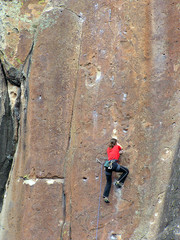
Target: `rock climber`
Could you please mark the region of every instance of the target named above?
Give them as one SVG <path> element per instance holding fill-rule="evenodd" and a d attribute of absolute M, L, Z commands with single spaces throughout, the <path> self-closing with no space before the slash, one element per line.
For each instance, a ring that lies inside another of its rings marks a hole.
<path fill-rule="evenodd" d="M 119 156 L 120 158 L 120 153 L 122 153 L 122 145 L 121 147 L 119 143 L 118 145 L 117 139 L 113 138 L 110 141 L 109 147 L 107 149 L 108 161 L 106 161 L 104 165 L 105 167 L 105 173 L 107 182 L 105 187 L 103 196 L 104 200 L 106 203 L 110 203 L 109 199 L 108 198 L 110 191 L 112 183 L 112 173 L 113 171 L 122 173 L 118 180 L 116 181 L 115 186 L 119 188 L 121 188 L 123 185 L 127 176 L 128 176 L 129 172 L 129 170 L 125 167 L 118 164 Z"/>

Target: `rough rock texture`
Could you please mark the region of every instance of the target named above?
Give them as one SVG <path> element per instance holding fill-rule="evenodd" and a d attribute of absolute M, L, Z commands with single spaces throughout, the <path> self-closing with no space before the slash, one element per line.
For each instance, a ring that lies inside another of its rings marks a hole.
<path fill-rule="evenodd" d="M 7 83 L 5 80 L 3 72 L 2 66 L 0 66 L 0 110 L 1 114 L 0 121 L 0 140 L 1 144 L 0 153 L 0 201 L 0 209 L 2 206 L 3 198 L 6 184 L 11 166 L 14 153 L 13 134 L 14 136 L 13 126 L 13 122 L 9 101 L 9 97 L 7 87 Z"/>
<path fill-rule="evenodd" d="M 103 161 L 106 157 L 106 148 L 111 137 L 117 137 L 125 151 L 121 158 L 121 164 L 129 168 L 130 173 L 121 192 L 112 186 L 110 197 L 111 203 L 107 206 L 101 198 L 99 220 L 98 239 L 137 240 L 177 240 L 180 234 L 179 201 L 178 189 L 179 185 L 178 165 L 179 161 L 179 144 L 180 70 L 179 15 L 180 5 L 178 0 L 111 0 L 63 0 L 41 0 L 17 1 L 1 1 L 1 59 L 4 70 L 1 74 L 1 106 L 7 106 L 2 108 L 0 119 L 0 129 L 5 129 L 3 119 L 7 117 L 6 128 L 9 132 L 3 135 L 3 141 L 8 140 L 3 147 L 1 157 L 7 161 L 13 138 L 18 141 L 13 159 L 13 164 L 6 189 L 1 215 L 0 240 L 53 240 L 57 239 L 66 240 L 89 240 L 96 239 L 96 233 L 101 173 L 101 166 L 95 161 L 96 157 Z M 15 116 L 17 105 L 19 106 L 18 121 Z M 4 172 L 7 177 L 10 172 L 0 168 L 0 173 Z M 102 190 L 105 185 L 105 177 L 103 173 L 102 182 Z M 117 177 L 114 173 L 113 180 Z"/>

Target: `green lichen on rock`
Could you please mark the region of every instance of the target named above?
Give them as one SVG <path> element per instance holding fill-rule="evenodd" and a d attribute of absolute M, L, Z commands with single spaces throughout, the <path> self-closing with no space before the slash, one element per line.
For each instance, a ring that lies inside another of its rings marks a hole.
<path fill-rule="evenodd" d="M 29 175 L 27 174 L 23 176 L 24 181 L 25 180 L 29 180 Z"/>
<path fill-rule="evenodd" d="M 21 60 L 18 58 L 16 58 L 16 60 L 19 64 L 23 64 Z"/>
<path fill-rule="evenodd" d="M 48 17 L 50 16 L 50 12 L 46 12 L 43 14 L 41 16 L 39 27 L 40 32 L 41 31 L 47 28 L 51 27 L 57 22 L 58 16 L 57 12 L 61 11 L 58 9 L 52 9 L 51 12 L 52 15 L 53 13 L 53 17 Z"/>
<path fill-rule="evenodd" d="M 45 0 L 39 0 L 38 3 L 39 4 L 45 4 Z"/>

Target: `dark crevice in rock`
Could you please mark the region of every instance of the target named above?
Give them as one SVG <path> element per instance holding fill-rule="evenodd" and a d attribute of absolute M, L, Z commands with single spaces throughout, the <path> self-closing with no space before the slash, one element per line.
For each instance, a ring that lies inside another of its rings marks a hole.
<path fill-rule="evenodd" d="M 32 62 L 32 58 L 34 47 L 34 39 L 30 50 L 28 54 L 22 67 L 22 71 L 26 78 L 26 80 L 27 81 L 23 82 L 25 91 L 24 91 L 25 107 L 24 109 L 25 111 L 24 121 L 26 121 L 26 112 L 28 103 L 29 93 L 29 80 L 28 82 L 31 66 Z"/>
<path fill-rule="evenodd" d="M 31 48 L 28 54 L 22 67 L 22 71 L 26 78 L 26 79 L 27 80 L 22 82 L 22 87 L 23 93 L 22 93 L 24 101 L 21 111 L 21 115 L 23 128 L 26 129 L 27 117 L 28 100 L 29 98 L 29 77 L 31 68 L 32 58 L 34 47 L 34 40 L 33 40 Z M 24 140 L 23 147 L 25 153 L 26 143 Z M 26 131 L 25 130 L 21 133 L 19 134 L 24 135 L 26 134 Z"/>
<path fill-rule="evenodd" d="M 65 8 L 65 9 L 73 14 L 80 19 L 82 19 L 82 16 L 80 15 L 68 8 Z"/>
<path fill-rule="evenodd" d="M 69 240 L 72 240 L 71 233 L 71 223 L 70 221 L 69 234 Z"/>
<path fill-rule="evenodd" d="M 31 47 L 31 48 L 28 55 L 27 56 L 24 63 L 22 68 L 24 73 L 27 79 L 29 76 L 30 71 L 32 60 L 31 61 L 32 57 L 32 56 L 34 48 L 34 40 Z"/>
<path fill-rule="evenodd" d="M 5 191 L 5 186 L 8 179 L 9 173 L 10 172 L 14 154 L 15 152 L 15 148 L 14 135 L 13 120 L 10 107 L 10 102 L 8 94 L 7 94 L 4 106 L 5 106 L 5 113 L 2 119 L 2 121 L 0 127 L 0 141 L 1 145 L 0 150 L 0 211 L 2 206 L 4 193 Z"/>
<path fill-rule="evenodd" d="M 77 18 L 82 19 L 82 16 L 81 15 L 76 13 L 76 12 L 69 8 L 68 8 L 63 4 L 62 3 L 59 7 L 60 9 L 65 10 L 66 10 L 76 16 Z M 57 8 L 56 6 L 55 8 Z"/>
<path fill-rule="evenodd" d="M 71 237 L 72 229 L 71 225 L 72 221 L 72 206 L 71 202 L 72 196 L 72 192 L 71 190 L 70 202 L 70 206 L 69 204 L 70 210 L 70 217 L 69 230 L 69 240 L 73 239 Z"/>
<path fill-rule="evenodd" d="M 13 67 L 10 67 L 6 72 L 6 80 L 8 81 L 13 85 L 14 85 L 18 87 L 20 87 L 22 79 L 23 80 L 25 80 L 25 77 L 22 73 L 22 72 L 17 69 Z"/>
<path fill-rule="evenodd" d="M 14 131 L 14 140 L 17 144 L 18 140 L 18 135 L 20 123 L 20 116 L 21 100 L 21 90 L 19 87 L 18 91 L 18 95 L 17 95 L 15 104 L 13 110 L 13 115 Z"/>
<path fill-rule="evenodd" d="M 28 175 L 24 175 L 26 176 L 21 176 L 18 178 L 26 180 L 28 179 L 32 179 L 45 180 L 64 180 L 64 178 L 62 177 L 53 176 L 51 177 L 39 177 L 37 176 L 32 178 Z"/>
<path fill-rule="evenodd" d="M 10 109 L 12 116 L 13 120 L 14 134 L 14 140 L 17 144 L 18 138 L 18 134 L 20 118 L 21 97 L 21 90 L 20 85 L 21 87 L 21 82 L 25 80 L 26 79 L 24 75 L 21 70 L 17 69 L 10 64 L 8 62 L 4 57 L 2 52 L 1 53 L 2 60 L 1 58 L 0 62 L 4 80 L 6 82 L 7 90 L 7 95 L 8 93 L 9 83 L 17 87 L 18 87 L 17 94 L 15 93 L 16 98 L 15 101 L 14 107 Z M 11 96 L 9 94 L 9 100 L 11 100 Z M 9 101 L 9 105 L 11 105 L 11 101 Z"/>
<path fill-rule="evenodd" d="M 62 190 L 62 202 L 63 216 L 63 222 L 61 230 L 61 234 L 60 239 L 63 240 L 63 236 L 64 228 L 66 221 L 66 196 L 64 188 L 64 184 L 63 183 Z"/>
<path fill-rule="evenodd" d="M 39 177 L 38 175 L 37 179 L 48 179 L 46 180 L 51 179 L 57 180 L 55 179 L 59 180 L 57 179 L 61 180 L 64 180 L 64 177 L 53 176 L 51 177 Z"/>
<path fill-rule="evenodd" d="M 5 92 L 6 95 L 4 103 L 4 109 L 5 111 L 3 116 L 2 117 L 0 125 L 0 141 L 1 145 L 0 150 L 0 210 L 1 210 L 3 202 L 3 198 L 5 190 L 5 187 L 8 179 L 9 173 L 11 169 L 13 158 L 15 151 L 16 143 L 14 139 L 14 131 L 13 118 L 10 105 L 10 101 L 8 93 L 7 83 L 5 84 L 6 88 Z M 0 81 L 5 81 L 4 71 L 1 63 L 0 68 L 0 72 L 1 70 L 0 77 Z M 0 95 L 0 100 L 2 101 L 1 97 Z"/>
<path fill-rule="evenodd" d="M 6 81 L 10 82 L 11 84 L 16 86 L 19 87 L 21 86 L 21 82 L 25 80 L 25 77 L 21 70 L 14 67 L 9 63 L 8 62 L 4 57 L 1 51 L 1 58 L 0 62 L 2 69 L 3 74 Z"/>

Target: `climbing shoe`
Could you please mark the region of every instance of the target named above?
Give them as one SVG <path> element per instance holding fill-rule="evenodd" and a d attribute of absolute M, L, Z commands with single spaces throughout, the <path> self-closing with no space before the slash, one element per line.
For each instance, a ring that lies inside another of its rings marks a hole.
<path fill-rule="evenodd" d="M 105 197 L 103 196 L 105 204 L 106 203 L 110 203 L 110 202 L 107 197 Z"/>
<path fill-rule="evenodd" d="M 115 185 L 117 188 L 121 188 L 123 185 L 121 182 L 117 181 L 116 181 Z"/>

